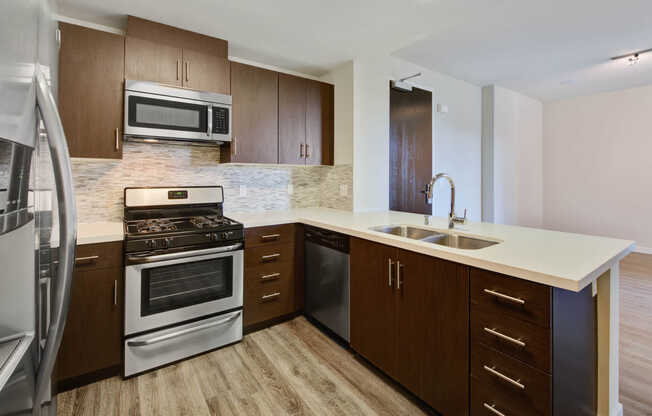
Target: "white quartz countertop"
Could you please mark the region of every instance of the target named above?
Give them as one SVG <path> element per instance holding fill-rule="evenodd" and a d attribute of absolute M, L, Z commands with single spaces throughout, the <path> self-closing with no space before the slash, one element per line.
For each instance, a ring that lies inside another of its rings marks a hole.
<path fill-rule="evenodd" d="M 225 213 L 228 217 L 241 222 L 247 227 L 253 227 L 298 222 L 323 228 L 416 252 L 565 289 L 579 291 L 591 283 L 634 248 L 633 241 L 487 223 L 470 223 L 456 226 L 454 232 L 501 242 L 495 245 L 477 250 L 466 250 L 447 247 L 387 234 L 370 230 L 373 226 L 408 224 L 447 232 L 447 218 L 432 217 L 430 226 L 424 226 L 424 215 L 390 211 L 361 213 L 323 208 L 307 208 L 274 212 L 246 213 Z"/>
<path fill-rule="evenodd" d="M 96 222 L 92 223 L 78 223 L 77 238 L 77 244 L 80 245 L 118 241 L 122 241 L 124 238 L 124 230 L 122 222 Z M 54 232 L 51 237 L 51 247 L 59 247 L 59 238 L 58 233 Z"/>

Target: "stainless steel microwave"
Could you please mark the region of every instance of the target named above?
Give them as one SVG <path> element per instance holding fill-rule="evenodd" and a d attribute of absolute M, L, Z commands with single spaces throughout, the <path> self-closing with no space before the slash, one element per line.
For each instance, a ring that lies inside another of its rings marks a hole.
<path fill-rule="evenodd" d="M 213 143 L 218 144 L 231 141 L 231 118 L 232 100 L 230 95 L 179 88 L 150 82 L 126 80 L 125 85 L 125 100 L 124 133 L 126 138 L 159 139 L 193 142 Z"/>

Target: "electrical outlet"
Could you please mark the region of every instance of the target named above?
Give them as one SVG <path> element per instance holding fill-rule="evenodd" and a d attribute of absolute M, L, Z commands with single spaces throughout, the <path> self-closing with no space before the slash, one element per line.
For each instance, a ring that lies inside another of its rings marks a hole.
<path fill-rule="evenodd" d="M 240 185 L 239 190 L 239 195 L 240 197 L 244 197 L 247 196 L 247 186 L 245 185 Z"/>
<path fill-rule="evenodd" d="M 293 193 L 293 186 L 292 184 L 288 184 L 287 187 L 287 193 L 290 195 L 294 194 Z"/>
<path fill-rule="evenodd" d="M 340 184 L 339 189 L 340 196 L 347 196 L 348 194 L 348 185 L 346 184 Z"/>

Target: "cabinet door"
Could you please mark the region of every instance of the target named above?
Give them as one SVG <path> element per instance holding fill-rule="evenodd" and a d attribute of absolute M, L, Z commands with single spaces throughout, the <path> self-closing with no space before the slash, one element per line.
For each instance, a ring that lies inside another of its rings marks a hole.
<path fill-rule="evenodd" d="M 307 79 L 285 74 L 279 74 L 278 90 L 279 134 L 279 163 L 294 164 L 305 164 L 306 128 Z"/>
<path fill-rule="evenodd" d="M 60 22 L 62 37 L 59 61 L 59 109 L 68 143 L 71 157 L 112 158 L 122 158 L 121 132 L 122 123 L 124 65 L 124 38 L 118 35 Z"/>
<path fill-rule="evenodd" d="M 125 69 L 126 79 L 156 82 L 169 85 L 178 86 L 182 86 L 182 49 L 177 47 L 128 36 L 126 38 L 125 61 Z"/>
<path fill-rule="evenodd" d="M 468 301 L 469 279 L 469 272 L 466 266 L 408 251 L 399 250 L 401 288 L 398 292 L 399 297 L 397 330 L 398 348 L 398 367 L 397 380 L 441 413 L 447 415 L 468 415 L 468 342 L 469 305 Z"/>
<path fill-rule="evenodd" d="M 230 68 L 229 61 L 223 58 L 216 56 L 194 51 L 195 50 L 183 49 L 183 86 L 189 88 L 197 90 L 208 91 L 224 94 L 230 94 Z"/>
<path fill-rule="evenodd" d="M 273 71 L 233 62 L 231 68 L 232 120 L 233 124 L 230 148 L 222 148 L 227 154 L 222 156 L 223 161 L 254 163 L 278 163 L 278 74 Z"/>
<path fill-rule="evenodd" d="M 307 87 L 306 130 L 306 164 L 311 165 L 333 165 L 333 146 L 334 142 L 333 129 L 334 125 L 333 112 L 334 89 L 332 85 L 316 81 L 307 80 Z"/>
<path fill-rule="evenodd" d="M 389 263 L 397 260 L 397 249 L 362 239 L 352 238 L 350 249 L 350 332 L 352 348 L 385 372 L 390 375 L 396 374 L 397 366 L 396 307 L 398 298 L 395 294 L 394 287 L 395 282 L 389 280 L 393 277 L 395 265 Z"/>
<path fill-rule="evenodd" d="M 121 313 L 122 307 L 121 284 L 122 268 L 107 268 L 91 270 L 76 270 L 74 274 L 68 315 L 62 342 L 58 356 L 58 380 L 64 380 L 113 367 L 119 366 L 121 362 Z"/>

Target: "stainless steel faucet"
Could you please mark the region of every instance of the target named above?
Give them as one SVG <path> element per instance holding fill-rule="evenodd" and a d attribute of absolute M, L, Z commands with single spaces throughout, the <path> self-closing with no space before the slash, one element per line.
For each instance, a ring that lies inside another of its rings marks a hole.
<path fill-rule="evenodd" d="M 450 229 L 454 228 L 454 223 L 459 223 L 463 224 L 466 223 L 466 218 L 467 210 L 465 209 L 464 213 L 464 217 L 457 217 L 455 213 L 455 187 L 454 182 L 448 174 L 444 173 L 438 173 L 432 178 L 427 194 L 427 199 L 429 204 L 432 204 L 434 188 L 435 183 L 441 178 L 447 179 L 450 185 L 451 189 L 451 206 L 449 216 L 449 221 L 448 228 Z"/>

